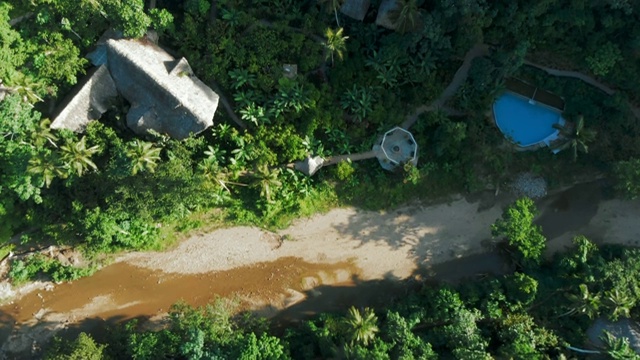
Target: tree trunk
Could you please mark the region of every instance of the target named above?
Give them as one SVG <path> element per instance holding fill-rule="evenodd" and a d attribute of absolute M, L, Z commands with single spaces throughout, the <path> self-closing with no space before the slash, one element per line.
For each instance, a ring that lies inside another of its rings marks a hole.
<path fill-rule="evenodd" d="M 213 25 L 215 22 L 217 18 L 217 0 L 212 0 L 211 3 L 211 5 L 209 13 L 209 20 L 208 18 L 209 25 Z"/>
<path fill-rule="evenodd" d="M 33 12 L 29 12 L 27 13 L 14 19 L 10 19 L 8 23 L 9 23 L 10 26 L 14 26 L 23 21 L 33 16 Z"/>
<path fill-rule="evenodd" d="M 149 0 L 149 10 L 156 8 L 156 4 L 157 0 Z"/>

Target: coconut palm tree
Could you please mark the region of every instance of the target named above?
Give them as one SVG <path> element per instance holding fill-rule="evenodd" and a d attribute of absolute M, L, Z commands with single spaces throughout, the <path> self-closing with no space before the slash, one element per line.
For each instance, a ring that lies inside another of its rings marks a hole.
<path fill-rule="evenodd" d="M 565 125 L 554 124 L 553 127 L 559 130 L 561 135 L 567 140 L 556 149 L 563 150 L 568 148 L 572 149 L 573 160 L 576 161 L 578 156 L 578 152 L 588 153 L 588 143 L 592 142 L 595 140 L 597 133 L 595 130 L 584 128 L 584 119 L 583 115 L 579 115 L 576 120 L 575 124 L 573 127 Z"/>
<path fill-rule="evenodd" d="M 600 337 L 605 344 L 604 351 L 611 359 L 616 360 L 636 360 L 640 359 L 640 355 L 636 353 L 634 349 L 631 347 L 629 338 L 623 337 L 617 337 L 607 331 L 604 331 L 604 334 Z"/>
<path fill-rule="evenodd" d="M 348 337 L 350 338 L 351 344 L 360 343 L 366 346 L 371 341 L 374 339 L 376 334 L 379 330 L 377 326 L 377 317 L 372 309 L 368 308 L 367 306 L 361 314 L 361 311 L 352 306 L 349 310 L 344 322 L 348 332 Z"/>
<path fill-rule="evenodd" d="M 161 148 L 156 148 L 152 143 L 136 140 L 132 141 L 134 142 L 129 143 L 129 147 L 126 151 L 126 155 L 131 161 L 131 171 L 132 175 L 136 175 L 139 171 L 145 171 L 154 172 L 160 157 Z"/>
<path fill-rule="evenodd" d="M 29 160 L 27 168 L 27 173 L 41 177 L 44 184 L 47 188 L 49 187 L 54 178 L 58 177 L 62 178 L 66 177 L 66 173 L 61 165 L 58 157 L 54 153 L 48 152 L 41 152 L 37 155 Z"/>
<path fill-rule="evenodd" d="M 44 93 L 46 87 L 44 83 L 36 81 L 33 76 L 27 75 L 17 71 L 13 71 L 8 76 L 7 82 L 8 88 L 4 88 L 10 92 L 14 92 L 20 95 L 24 101 L 32 104 L 40 101 L 44 101 L 39 95 Z"/>
<path fill-rule="evenodd" d="M 91 168 L 97 171 L 97 167 L 91 158 L 94 154 L 100 151 L 99 145 L 88 147 L 86 145 L 86 138 L 83 136 L 78 142 L 65 144 L 66 145 L 60 147 L 62 154 L 61 158 L 65 167 L 72 171 L 76 172 L 78 176 L 82 176 L 84 172 Z"/>
<path fill-rule="evenodd" d="M 33 144 L 38 148 L 42 148 L 47 142 L 56 148 L 57 146 L 55 142 L 59 139 L 53 133 L 50 128 L 51 120 L 49 119 L 43 119 L 39 124 L 39 125 L 31 135 L 31 139 Z"/>
<path fill-rule="evenodd" d="M 392 10 L 389 13 L 390 18 L 395 26 L 395 30 L 402 33 L 413 31 L 419 28 L 422 23 L 422 15 L 421 15 L 417 0 L 396 0 L 396 7 Z"/>
<path fill-rule="evenodd" d="M 341 7 L 344 0 L 318 0 L 318 2 L 324 4 L 324 7 L 327 13 L 331 13 L 332 12 L 334 13 L 336 22 L 338 27 L 340 27 L 339 21 L 337 13 L 337 9 Z"/>
<path fill-rule="evenodd" d="M 280 174 L 280 169 L 273 169 L 269 168 L 266 164 L 260 164 L 256 169 L 253 175 L 256 181 L 254 182 L 253 186 L 260 189 L 260 196 L 266 199 L 267 202 L 272 203 L 272 191 L 277 188 L 281 187 L 282 185 L 281 181 L 278 179 Z"/>
<path fill-rule="evenodd" d="M 630 310 L 634 307 L 635 303 L 634 299 L 625 292 L 616 289 L 605 292 L 606 298 L 605 297 L 607 307 L 610 311 L 610 318 L 615 321 L 621 316 L 626 318 L 630 317 Z"/>
<path fill-rule="evenodd" d="M 590 319 L 592 319 L 599 315 L 599 310 L 601 302 L 600 296 L 597 294 L 591 294 L 588 289 L 587 285 L 581 283 L 579 286 L 580 293 L 578 295 L 574 294 L 570 294 L 566 295 L 567 299 L 571 301 L 572 305 L 571 309 L 565 313 L 559 316 L 560 317 L 576 314 L 583 314 L 587 315 Z"/>
<path fill-rule="evenodd" d="M 350 37 L 346 36 L 343 36 L 343 28 L 339 28 L 336 30 L 330 29 L 332 28 L 327 28 L 325 32 L 326 39 L 325 46 L 327 50 L 326 59 L 331 58 L 332 64 L 333 66 L 334 62 L 334 56 L 336 56 L 341 60 L 343 59 L 343 55 L 346 50 L 346 40 Z"/>

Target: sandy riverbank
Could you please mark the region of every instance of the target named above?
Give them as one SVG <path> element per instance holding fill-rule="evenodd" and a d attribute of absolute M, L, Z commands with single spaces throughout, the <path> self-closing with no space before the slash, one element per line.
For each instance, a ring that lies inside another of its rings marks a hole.
<path fill-rule="evenodd" d="M 358 269 L 363 279 L 405 278 L 412 274 L 418 267 L 446 261 L 481 251 L 481 241 L 490 238 L 489 226 L 502 212 L 498 206 L 479 212 L 477 203 L 471 203 L 460 197 L 448 203 L 431 206 L 411 206 L 384 213 L 362 211 L 352 208 L 335 209 L 327 213 L 296 221 L 291 227 L 276 234 L 250 227 L 239 227 L 217 230 L 211 233 L 190 238 L 180 244 L 174 250 L 158 253 L 133 253 L 118 259 L 133 265 L 171 273 L 192 274 L 226 270 L 261 262 L 273 261 L 286 257 L 298 257 L 309 263 L 333 263 L 351 260 Z"/>

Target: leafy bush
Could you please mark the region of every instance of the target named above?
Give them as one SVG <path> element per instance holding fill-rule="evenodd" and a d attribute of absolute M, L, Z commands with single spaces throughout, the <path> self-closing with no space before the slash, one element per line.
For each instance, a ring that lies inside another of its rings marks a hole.
<path fill-rule="evenodd" d="M 541 228 L 533 223 L 537 210 L 533 201 L 529 198 L 520 198 L 502 213 L 502 218 L 497 220 L 491 227 L 493 236 L 502 236 L 516 253 L 513 259 L 523 265 L 536 264 L 540 262 L 545 246 L 546 239 L 541 233 Z"/>
<path fill-rule="evenodd" d="M 630 199 L 634 199 L 640 196 L 640 159 L 632 159 L 625 161 L 621 161 L 615 164 L 613 169 L 614 175 L 617 181 L 616 188 L 621 194 Z"/>
<path fill-rule="evenodd" d="M 14 285 L 19 285 L 29 281 L 35 280 L 40 275 L 46 275 L 55 282 L 59 282 L 70 281 L 93 274 L 97 270 L 94 267 L 82 268 L 64 265 L 56 259 L 52 259 L 40 254 L 35 254 L 26 257 L 24 260 L 16 260 L 11 263 L 11 268 L 8 275 Z"/>

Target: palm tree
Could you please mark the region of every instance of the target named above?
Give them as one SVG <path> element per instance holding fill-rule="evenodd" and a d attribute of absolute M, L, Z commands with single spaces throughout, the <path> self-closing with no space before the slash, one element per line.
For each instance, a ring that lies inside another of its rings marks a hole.
<path fill-rule="evenodd" d="M 154 147 L 152 143 L 135 140 L 129 144 L 129 147 L 126 152 L 126 156 L 132 161 L 131 166 L 131 171 L 132 175 L 136 175 L 140 171 L 145 171 L 154 172 L 160 157 L 161 148 Z"/>
<path fill-rule="evenodd" d="M 257 167 L 255 172 L 253 174 L 256 180 L 253 186 L 260 189 L 260 196 L 266 199 L 267 202 L 272 203 L 272 190 L 273 190 L 282 186 L 282 184 L 278 178 L 280 174 L 280 169 L 270 169 L 266 164 L 262 164 Z"/>
<path fill-rule="evenodd" d="M 41 101 L 45 101 L 38 95 L 45 92 L 46 87 L 44 83 L 36 81 L 33 76 L 27 75 L 17 71 L 13 71 L 8 75 L 7 84 L 9 86 L 8 91 L 18 93 L 24 101 L 32 104 Z"/>
<path fill-rule="evenodd" d="M 579 115 L 574 126 L 572 127 L 565 125 L 554 124 L 553 127 L 559 130 L 561 135 L 567 140 L 556 149 L 558 150 L 563 150 L 568 148 L 572 149 L 573 160 L 576 161 L 578 156 L 578 152 L 588 153 L 588 147 L 587 143 L 593 142 L 595 140 L 597 133 L 595 130 L 584 128 L 584 119 L 583 115 Z"/>
<path fill-rule="evenodd" d="M 346 41 L 348 38 L 348 36 L 343 36 L 343 28 L 339 28 L 336 30 L 330 29 L 332 28 L 327 28 L 325 34 L 326 38 L 325 47 L 327 50 L 326 59 L 331 58 L 332 64 L 333 66 L 334 62 L 334 56 L 337 56 L 341 61 L 343 58 L 343 53 L 346 49 Z"/>
<path fill-rule="evenodd" d="M 619 291 L 618 289 L 614 289 L 606 292 L 606 304 L 610 311 L 611 311 L 610 318 L 615 321 L 621 316 L 628 318 L 630 315 L 631 308 L 633 308 L 636 302 L 625 292 Z"/>
<path fill-rule="evenodd" d="M 630 345 L 630 340 L 625 337 L 617 337 L 605 330 L 601 338 L 605 344 L 604 352 L 612 359 L 617 360 L 636 360 L 640 359 L 640 355 L 636 353 L 634 349 Z"/>
<path fill-rule="evenodd" d="M 97 167 L 90 158 L 100 150 L 99 146 L 95 145 L 91 147 L 86 147 L 86 138 L 83 136 L 80 141 L 73 143 L 69 143 L 61 147 L 62 156 L 61 158 L 66 167 L 71 170 L 75 170 L 78 176 L 82 176 L 82 174 L 90 168 L 97 170 Z"/>
<path fill-rule="evenodd" d="M 324 7 L 327 13 L 331 13 L 332 12 L 334 13 L 336 22 L 338 27 L 340 27 L 339 21 L 337 13 L 337 9 L 342 5 L 343 1 L 344 0 L 318 0 L 319 3 L 324 3 L 325 5 Z"/>
<path fill-rule="evenodd" d="M 591 319 L 599 315 L 599 310 L 601 302 L 599 294 L 594 295 L 590 294 L 587 285 L 581 283 L 579 286 L 580 293 L 578 295 L 572 294 L 566 295 L 567 299 L 572 302 L 572 308 L 567 312 L 559 316 L 560 317 L 571 315 L 578 313 L 587 315 Z"/>
<path fill-rule="evenodd" d="M 359 310 L 352 306 L 348 311 L 347 317 L 345 318 L 344 322 L 348 330 L 348 335 L 352 344 L 357 343 L 361 343 L 366 346 L 371 341 L 375 338 L 375 334 L 380 330 L 377 326 L 377 317 L 372 309 L 368 308 L 365 308 L 362 314 Z"/>
<path fill-rule="evenodd" d="M 395 26 L 395 30 L 401 33 L 417 30 L 422 23 L 422 18 L 417 0 L 396 0 L 396 7 L 392 10 L 389 13 L 390 18 Z"/>
<path fill-rule="evenodd" d="M 31 135 L 32 142 L 37 148 L 41 148 L 45 145 L 46 141 L 55 147 L 57 147 L 55 141 L 59 140 L 53 133 L 50 128 L 51 120 L 49 119 L 43 119 L 39 124 L 37 128 Z"/>
<path fill-rule="evenodd" d="M 54 153 L 48 152 L 42 152 L 29 160 L 27 168 L 27 173 L 39 176 L 41 177 L 46 187 L 49 187 L 54 178 L 58 177 L 62 178 L 67 177 L 63 167 L 60 166 L 58 157 Z"/>

